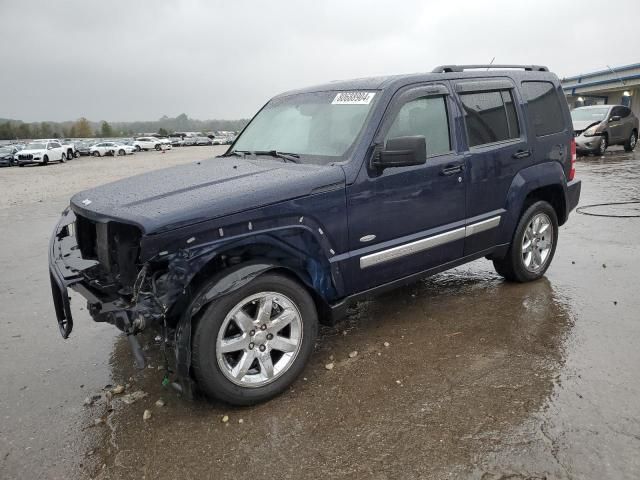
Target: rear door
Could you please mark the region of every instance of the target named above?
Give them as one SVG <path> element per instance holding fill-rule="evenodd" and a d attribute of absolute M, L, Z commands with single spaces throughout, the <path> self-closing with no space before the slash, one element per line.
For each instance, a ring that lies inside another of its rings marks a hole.
<path fill-rule="evenodd" d="M 464 256 L 476 254 L 491 248 L 497 244 L 498 228 L 505 210 L 507 193 L 514 177 L 521 168 L 531 162 L 532 153 L 527 136 L 521 122 L 522 115 L 518 93 L 512 80 L 508 78 L 493 78 L 455 81 L 455 90 L 463 115 L 466 134 L 466 171 L 467 193 L 466 198 L 467 234 L 464 247 Z"/>

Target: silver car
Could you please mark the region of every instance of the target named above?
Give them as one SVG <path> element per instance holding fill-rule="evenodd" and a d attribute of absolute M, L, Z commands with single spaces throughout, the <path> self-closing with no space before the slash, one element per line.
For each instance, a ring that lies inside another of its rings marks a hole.
<path fill-rule="evenodd" d="M 623 145 L 625 150 L 629 152 L 635 148 L 638 139 L 639 123 L 638 119 L 628 107 L 620 105 L 598 105 L 575 108 L 571 113 L 576 142 L 576 150 L 581 153 L 597 153 L 602 155 L 610 145 Z"/>

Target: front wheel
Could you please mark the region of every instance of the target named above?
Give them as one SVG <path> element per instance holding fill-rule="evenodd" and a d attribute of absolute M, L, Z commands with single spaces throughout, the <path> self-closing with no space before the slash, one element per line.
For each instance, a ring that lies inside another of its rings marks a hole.
<path fill-rule="evenodd" d="M 66 163 L 66 154 L 64 153 L 62 153 L 61 158 L 61 163 Z"/>
<path fill-rule="evenodd" d="M 141 147 L 138 145 L 136 145 L 135 148 L 136 151 L 139 152 L 141 151 Z"/>
<path fill-rule="evenodd" d="M 48 156 L 46 154 L 43 158 L 43 164 L 46 165 L 48 164 L 49 160 Z"/>
<path fill-rule="evenodd" d="M 100 157 L 100 152 L 98 151 L 94 151 L 92 154 L 92 156 L 96 157 Z"/>
<path fill-rule="evenodd" d="M 258 277 L 242 288 L 211 303 L 198 321 L 193 339 L 193 370 L 199 386 L 210 397 L 235 405 L 249 405 L 268 400 L 285 390 L 303 370 L 312 353 L 317 330 L 317 313 L 313 300 L 304 287 L 285 276 L 274 274 L 265 274 Z"/>
<path fill-rule="evenodd" d="M 497 272 L 507 280 L 521 283 L 535 280 L 541 278 L 548 268 L 555 253 L 558 236 L 558 222 L 556 213 L 552 206 L 546 201 L 537 201 L 528 208 L 521 217 L 508 251 L 505 257 L 501 259 L 494 259 L 493 263 Z"/>
<path fill-rule="evenodd" d="M 161 149 L 161 145 L 157 144 L 155 147 L 155 149 L 156 151 L 160 151 Z"/>
<path fill-rule="evenodd" d="M 600 141 L 598 145 L 598 150 L 597 150 L 600 155 L 604 155 L 608 147 L 608 141 L 606 136 L 602 134 Z"/>
<path fill-rule="evenodd" d="M 636 146 L 637 142 L 637 133 L 634 129 L 634 131 L 632 131 L 630 136 L 625 143 L 624 146 L 625 151 L 630 152 L 634 150 Z"/>

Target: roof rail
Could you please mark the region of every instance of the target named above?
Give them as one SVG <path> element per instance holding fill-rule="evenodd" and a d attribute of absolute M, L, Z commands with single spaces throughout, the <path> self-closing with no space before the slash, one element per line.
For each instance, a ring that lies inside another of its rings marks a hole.
<path fill-rule="evenodd" d="M 505 64 L 500 65 L 498 64 L 479 64 L 475 65 L 444 65 L 433 68 L 432 73 L 441 73 L 462 72 L 466 70 L 475 69 L 522 69 L 528 71 L 536 71 L 547 72 L 549 71 L 546 66 L 536 65 L 527 65 Z"/>

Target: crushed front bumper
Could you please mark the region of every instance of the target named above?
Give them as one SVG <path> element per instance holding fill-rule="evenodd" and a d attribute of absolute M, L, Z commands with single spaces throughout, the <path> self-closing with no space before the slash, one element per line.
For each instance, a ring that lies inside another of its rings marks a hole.
<path fill-rule="evenodd" d="M 73 233 L 73 228 L 76 217 L 70 209 L 65 209 L 59 222 L 55 228 L 49 244 L 49 269 L 53 301 L 60 333 L 66 340 L 73 329 L 73 320 L 70 307 L 70 300 L 67 288 L 79 286 L 83 279 L 81 272 L 86 269 L 97 265 L 96 261 L 83 259 Z M 90 294 L 85 290 L 81 293 L 85 296 Z"/>

